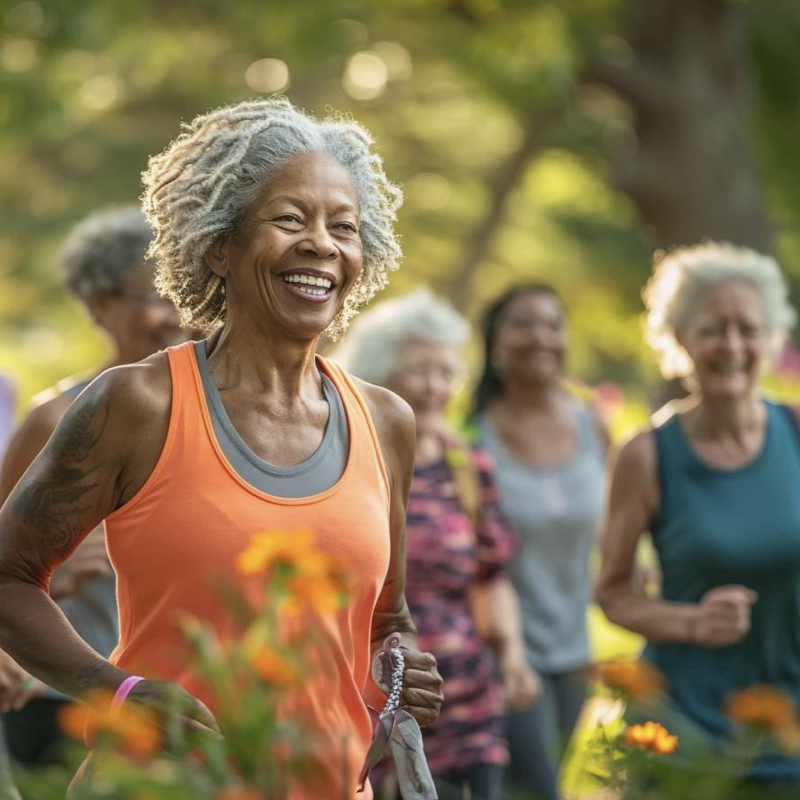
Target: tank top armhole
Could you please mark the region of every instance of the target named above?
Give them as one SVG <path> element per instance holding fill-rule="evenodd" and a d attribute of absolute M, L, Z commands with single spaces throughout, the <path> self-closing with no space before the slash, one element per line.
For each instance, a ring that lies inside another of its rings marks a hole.
<path fill-rule="evenodd" d="M 652 437 L 653 445 L 655 448 L 655 480 L 658 491 L 659 508 L 655 510 L 649 521 L 650 534 L 652 538 L 656 537 L 653 529 L 657 527 L 661 516 L 661 509 L 663 506 L 665 493 L 666 467 L 666 448 L 664 440 L 666 433 L 663 426 L 653 427 L 649 432 Z"/>
<path fill-rule="evenodd" d="M 572 417 L 575 425 L 578 438 L 579 449 L 591 451 L 603 459 L 605 458 L 603 454 L 603 444 L 592 414 L 590 407 L 576 398 L 572 398 Z"/>
<path fill-rule="evenodd" d="M 352 395 L 359 407 L 365 420 L 372 442 L 385 488 L 387 500 L 387 508 L 391 509 L 391 484 L 377 433 L 367 403 L 348 374 L 338 365 L 320 356 L 316 356 L 322 364 L 325 371 L 331 379 L 341 394 L 340 386 L 344 386 Z M 342 401 L 345 406 L 345 412 L 347 415 L 347 406 L 344 396 L 341 396 Z M 351 429 L 350 434 L 352 448 L 353 434 Z"/>
<path fill-rule="evenodd" d="M 780 404 L 779 407 L 786 419 L 790 429 L 794 435 L 795 444 L 800 448 L 800 421 L 794 411 L 793 408 L 785 404 Z"/>
<path fill-rule="evenodd" d="M 177 422 L 181 404 L 181 392 L 180 367 L 176 360 L 186 357 L 185 344 L 175 348 L 170 348 L 166 350 L 169 365 L 171 382 L 171 399 L 169 420 L 167 434 L 158 459 L 152 471 L 144 483 L 131 499 L 107 516 L 105 521 L 112 521 L 122 516 L 138 503 L 146 495 L 158 478 L 169 458 L 177 428 Z"/>

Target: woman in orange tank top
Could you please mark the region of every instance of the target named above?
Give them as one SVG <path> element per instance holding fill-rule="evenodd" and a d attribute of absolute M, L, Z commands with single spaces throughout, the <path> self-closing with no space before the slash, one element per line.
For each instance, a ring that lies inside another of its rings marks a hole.
<path fill-rule="evenodd" d="M 393 394 L 350 377 L 314 353 L 322 332 L 340 334 L 359 307 L 381 289 L 401 256 L 392 228 L 401 193 L 387 180 L 367 133 L 353 122 L 312 120 L 283 99 L 268 99 L 223 108 L 197 118 L 165 152 L 151 160 L 146 177 L 145 209 L 157 235 L 151 252 L 159 264 L 159 289 L 178 306 L 186 323 L 212 332 L 206 343 L 181 345 L 135 364 L 106 371 L 82 393 L 0 512 L 0 647 L 46 683 L 74 696 L 94 687 L 115 690 L 133 674 L 144 676 L 128 697 L 160 709 L 178 682 L 187 724 L 216 730 L 213 697 L 191 673 L 175 617 L 184 612 L 208 621 L 223 635 L 231 625 L 216 587 L 221 576 L 240 581 L 233 562 L 254 533 L 277 528 L 313 527 L 319 549 L 346 562 L 353 579 L 347 607 L 324 622 L 327 652 L 327 691 L 312 681 L 305 698 L 315 733 L 334 738 L 348 733 L 347 771 L 358 775 L 372 732 L 363 695 L 370 690 L 370 666 L 387 634 L 398 631 L 406 648 L 403 705 L 423 725 L 435 720 L 443 697 L 434 656 L 419 652 L 404 596 L 404 518 L 414 453 L 414 420 L 408 407 Z M 49 575 L 103 518 L 118 580 L 121 630 L 119 645 L 107 662 L 80 640 L 47 595 Z M 347 447 L 341 469 L 307 494 L 266 490 L 238 467 L 225 445 L 227 435 L 252 464 L 271 466 L 279 475 L 311 462 L 330 437 L 334 408 L 343 410 Z M 320 765 L 334 788 L 342 757 Z"/>

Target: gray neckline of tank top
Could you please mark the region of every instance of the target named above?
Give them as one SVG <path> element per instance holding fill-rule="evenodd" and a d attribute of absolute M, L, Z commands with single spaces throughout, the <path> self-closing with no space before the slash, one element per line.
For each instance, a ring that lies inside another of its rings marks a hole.
<path fill-rule="evenodd" d="M 265 474 L 273 477 L 288 478 L 303 475 L 318 466 L 333 443 L 339 423 L 339 416 L 342 412 L 338 393 L 330 380 L 325 374 L 321 372 L 323 392 L 329 407 L 329 416 L 320 446 L 309 458 L 295 465 L 285 467 L 269 464 L 254 453 L 243 440 L 233 425 L 225 409 L 217 388 L 211 377 L 206 354 L 206 339 L 194 343 L 196 357 L 206 400 L 230 442 L 248 462 Z M 221 447 L 225 453 L 224 442 L 218 442 Z"/>
<path fill-rule="evenodd" d="M 563 474 L 571 472 L 580 467 L 587 454 L 595 450 L 596 444 L 592 437 L 592 432 L 587 429 L 586 424 L 587 420 L 581 418 L 585 411 L 577 400 L 569 397 L 568 409 L 575 428 L 577 443 L 577 450 L 570 458 L 565 461 L 553 464 L 536 465 L 527 463 L 518 459 L 509 453 L 499 433 L 486 412 L 480 415 L 479 426 L 482 430 L 487 442 L 492 450 L 495 461 L 504 461 L 520 469 L 539 476 L 550 476 Z"/>

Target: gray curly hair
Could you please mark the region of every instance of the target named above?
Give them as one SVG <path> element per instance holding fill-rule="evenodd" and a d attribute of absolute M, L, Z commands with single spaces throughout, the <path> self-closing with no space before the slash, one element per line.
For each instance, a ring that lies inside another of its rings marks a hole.
<path fill-rule="evenodd" d="M 92 214 L 72 229 L 60 252 L 59 261 L 68 288 L 83 302 L 88 305 L 98 295 L 119 293 L 130 274 L 146 262 L 148 249 L 153 239 L 153 232 L 141 210 L 135 205 Z"/>
<path fill-rule="evenodd" d="M 162 153 L 151 158 L 144 176 L 143 206 L 156 234 L 149 253 L 158 263 L 157 288 L 177 306 L 185 324 L 208 330 L 226 320 L 224 281 L 209 269 L 204 257 L 212 242 L 233 235 L 265 182 L 274 176 L 287 161 L 302 153 L 319 152 L 335 158 L 353 177 L 360 200 L 360 232 L 364 253 L 364 270 L 326 333 L 338 339 L 358 310 L 388 283 L 388 272 L 398 268 L 402 253 L 393 226 L 403 193 L 387 179 L 380 157 L 372 151 L 372 136 L 356 122 L 340 117 L 329 117 L 321 122 L 295 108 L 286 97 L 272 97 L 223 107 L 195 118 Z"/>
<path fill-rule="evenodd" d="M 470 323 L 447 302 L 438 298 L 427 288 L 419 288 L 407 294 L 381 302 L 367 311 L 355 321 L 351 330 L 331 357 L 346 370 L 368 382 L 381 385 L 396 368 L 403 346 L 410 341 L 418 340 L 451 346 L 456 349 L 468 340 L 470 333 Z"/>
<path fill-rule="evenodd" d="M 767 336 L 768 357 L 774 360 L 778 357 L 797 316 L 789 302 L 787 285 L 779 266 L 773 258 L 748 248 L 724 242 L 705 242 L 693 246 L 676 249 L 667 254 L 659 253 L 654 260 L 653 273 L 642 293 L 646 308 L 645 324 L 647 341 L 659 356 L 661 373 L 666 378 L 681 378 L 689 376 L 693 369 L 691 359 L 679 342 L 678 337 L 690 318 L 699 295 L 713 285 L 733 280 L 745 281 L 755 289 L 761 298 Z"/>

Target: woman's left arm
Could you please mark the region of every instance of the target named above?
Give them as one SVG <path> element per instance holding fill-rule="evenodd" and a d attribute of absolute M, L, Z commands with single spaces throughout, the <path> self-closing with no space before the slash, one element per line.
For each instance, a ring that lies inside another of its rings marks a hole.
<path fill-rule="evenodd" d="M 494 649 L 503 680 L 507 706 L 513 709 L 525 708 L 535 703 L 541 693 L 541 684 L 538 674 L 528 665 L 521 631 L 522 627 L 518 600 L 515 591 L 506 576 L 501 574 L 486 582 L 478 584 L 472 590 L 472 613 L 479 635 Z"/>
<path fill-rule="evenodd" d="M 541 683 L 537 674 L 528 664 L 523 640 L 521 616 L 517 595 L 504 570 L 516 548 L 516 537 L 500 510 L 494 463 L 485 451 L 475 447 L 470 454 L 480 509 L 472 523 L 476 526 L 477 580 L 470 593 L 472 615 L 478 633 L 494 650 L 502 676 L 507 705 L 513 709 L 525 708 L 535 702 L 541 693 Z"/>
<path fill-rule="evenodd" d="M 423 726 L 432 724 L 437 719 L 443 699 L 442 683 L 433 654 L 419 652 L 416 629 L 410 615 L 405 596 L 405 526 L 407 506 L 413 472 L 415 445 L 415 426 L 413 412 L 403 400 L 387 390 L 359 381 L 359 386 L 368 404 L 377 432 L 390 482 L 391 498 L 390 518 L 391 548 L 390 562 L 385 582 L 376 604 L 371 631 L 373 660 L 379 656 L 384 640 L 393 633 L 400 633 L 405 659 L 404 686 L 401 705 Z"/>

